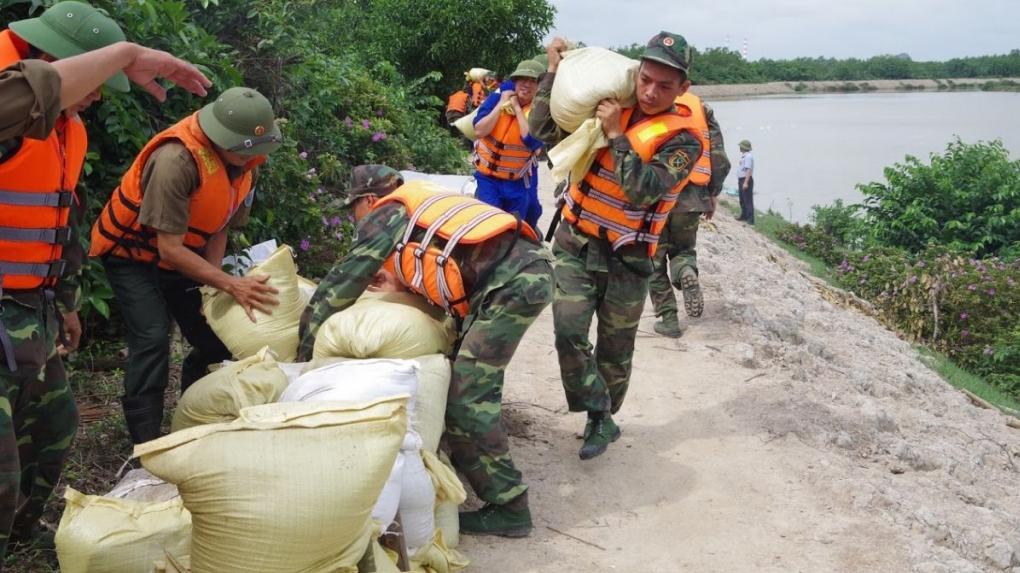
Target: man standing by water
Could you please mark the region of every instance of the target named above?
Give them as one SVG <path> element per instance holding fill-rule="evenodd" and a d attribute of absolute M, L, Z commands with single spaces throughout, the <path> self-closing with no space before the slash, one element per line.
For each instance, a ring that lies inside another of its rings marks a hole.
<path fill-rule="evenodd" d="M 736 220 L 748 222 L 753 225 L 755 213 L 753 201 L 753 192 L 754 182 L 753 178 L 754 162 L 753 156 L 751 152 L 752 148 L 750 141 L 744 139 L 739 144 L 739 148 L 741 152 L 741 157 L 738 169 L 738 182 L 739 198 L 741 209 L 741 216 Z"/>

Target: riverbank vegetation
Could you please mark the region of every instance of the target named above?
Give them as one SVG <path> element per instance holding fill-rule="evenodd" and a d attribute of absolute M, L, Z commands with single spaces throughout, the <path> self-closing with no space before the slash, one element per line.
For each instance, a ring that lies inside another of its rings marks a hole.
<path fill-rule="evenodd" d="M 806 57 L 782 60 L 768 59 L 748 61 L 737 51 L 721 47 L 694 50 L 691 78 L 695 85 L 826 81 L 853 82 L 887 79 L 897 80 L 967 78 L 997 78 L 1020 77 L 1020 50 L 1013 50 L 1007 54 L 951 59 L 943 62 L 933 61 L 914 61 L 908 54 L 892 55 L 877 55 L 866 59 L 852 58 L 842 59 L 819 57 L 814 59 Z M 631 57 L 636 57 L 643 49 L 643 43 L 614 49 Z"/>
<path fill-rule="evenodd" d="M 783 221 L 769 226 L 771 235 L 789 246 L 824 263 L 829 279 L 871 303 L 889 326 L 909 338 L 947 356 L 968 371 L 983 378 L 1012 400 L 1020 399 L 1020 187 L 1020 161 L 1012 161 L 1000 141 L 969 144 L 956 139 L 940 154 L 933 154 L 927 162 L 911 156 L 885 170 L 885 181 L 858 185 L 865 202 L 849 205 L 837 200 L 833 205 L 815 207 L 811 224 L 802 225 Z"/>

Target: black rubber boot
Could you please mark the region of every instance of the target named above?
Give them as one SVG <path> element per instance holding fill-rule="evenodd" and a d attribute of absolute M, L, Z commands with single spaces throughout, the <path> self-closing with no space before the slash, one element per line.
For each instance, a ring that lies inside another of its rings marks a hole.
<path fill-rule="evenodd" d="M 137 445 L 160 437 L 163 414 L 163 397 L 159 395 L 128 396 L 122 399 L 125 419 L 132 442 Z"/>

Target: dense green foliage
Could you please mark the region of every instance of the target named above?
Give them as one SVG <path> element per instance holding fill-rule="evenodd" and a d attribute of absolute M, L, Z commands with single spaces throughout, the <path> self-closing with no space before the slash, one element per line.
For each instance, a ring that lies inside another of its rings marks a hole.
<path fill-rule="evenodd" d="M 804 57 L 786 60 L 761 59 L 756 61 L 747 61 L 738 52 L 726 48 L 717 47 L 694 51 L 691 79 L 694 84 L 715 84 L 816 81 L 854 81 L 888 79 L 996 78 L 1005 77 L 1020 77 L 1020 50 L 1012 50 L 1009 54 L 962 58 L 956 58 L 943 62 L 915 62 L 906 55 L 879 55 L 866 59 L 808 58 Z M 636 57 L 644 50 L 641 43 L 614 50 L 631 57 Z"/>
<path fill-rule="evenodd" d="M 541 38 L 552 21 L 553 10 L 545 0 L 504 0 L 414 3 L 404 0 L 337 2 L 316 0 L 92 0 L 120 22 L 130 40 L 175 53 L 199 65 L 215 83 L 211 96 L 235 84 L 255 87 L 269 98 L 282 122 L 286 143 L 261 170 L 251 223 L 233 238 L 242 246 L 273 237 L 298 249 L 303 274 L 320 275 L 347 249 L 353 228 L 349 218 L 336 207 L 352 166 L 365 162 L 384 163 L 396 168 L 449 173 L 468 171 L 464 149 L 439 123 L 444 95 L 463 82 L 463 72 L 474 65 L 505 71 L 539 51 Z M 105 100 L 84 113 L 90 136 L 90 150 L 83 185 L 89 201 L 87 221 L 91 221 L 148 138 L 211 101 L 173 90 L 163 106 L 137 90 L 129 95 L 105 93 Z M 93 261 L 85 278 L 87 306 L 106 315 L 111 294 L 100 266 Z M 32 16 L 53 1 L 15 2 L 0 10 L 1 22 Z"/>
<path fill-rule="evenodd" d="M 943 154 L 933 154 L 927 165 L 912 157 L 886 170 L 886 181 L 858 186 L 865 196 L 864 205 L 845 205 L 839 201 L 828 207 L 815 207 L 812 225 L 788 224 L 778 238 L 830 264 L 835 270 L 836 282 L 873 303 L 889 324 L 912 338 L 931 345 L 1015 397 L 1020 397 L 1020 188 L 1020 162 L 1011 162 L 1000 142 L 968 144 L 957 141 L 950 143 Z"/>

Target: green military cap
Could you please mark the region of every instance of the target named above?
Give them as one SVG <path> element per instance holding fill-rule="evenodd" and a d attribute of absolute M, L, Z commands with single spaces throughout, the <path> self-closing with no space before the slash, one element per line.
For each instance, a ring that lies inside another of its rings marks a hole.
<path fill-rule="evenodd" d="M 101 48 L 127 39 L 119 25 L 104 12 L 85 3 L 76 1 L 64 1 L 54 5 L 42 13 L 39 17 L 12 22 L 8 26 L 18 36 L 34 47 L 58 59 L 63 59 Z M 124 72 L 118 72 L 104 84 L 120 92 L 130 92 L 130 84 Z"/>
<path fill-rule="evenodd" d="M 527 78 L 538 79 L 541 74 L 546 71 L 546 67 L 543 66 L 538 62 L 532 59 L 528 59 L 519 63 L 516 70 L 510 74 L 510 78 L 513 79 L 521 77 Z"/>
<path fill-rule="evenodd" d="M 537 55 L 532 59 L 537 62 L 542 66 L 543 71 L 547 70 L 548 64 L 548 55 L 544 52 Z"/>
<path fill-rule="evenodd" d="M 243 87 L 234 87 L 225 91 L 213 102 L 203 107 L 199 112 L 198 121 L 203 131 L 212 142 L 225 150 L 243 155 L 264 155 L 276 150 L 283 143 L 282 135 L 275 119 L 271 104 L 264 96 L 254 89 Z"/>
<path fill-rule="evenodd" d="M 750 141 L 745 139 L 745 140 L 740 141 L 738 145 L 740 150 L 743 151 L 749 151 L 753 148 Z"/>
<path fill-rule="evenodd" d="M 349 187 L 343 206 L 349 206 L 358 198 L 367 195 L 385 196 L 404 183 L 402 175 L 396 170 L 388 166 L 377 164 L 358 165 L 353 169 Z"/>
<path fill-rule="evenodd" d="M 691 49 L 684 37 L 678 34 L 663 31 L 649 40 L 644 51 L 641 56 L 641 60 L 652 60 L 688 73 L 691 61 Z"/>

